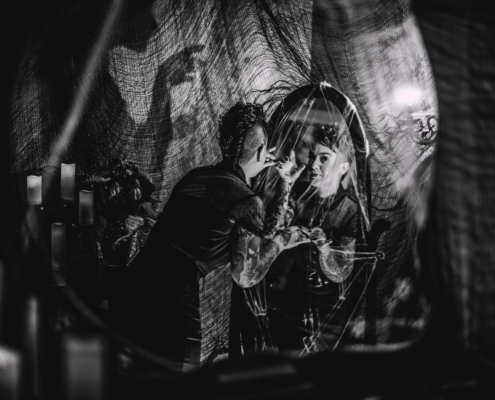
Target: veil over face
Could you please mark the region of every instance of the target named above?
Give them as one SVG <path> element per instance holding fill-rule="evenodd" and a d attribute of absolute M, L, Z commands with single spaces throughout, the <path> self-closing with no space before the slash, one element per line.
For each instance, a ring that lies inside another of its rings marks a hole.
<path fill-rule="evenodd" d="M 300 204 L 304 208 L 304 202 L 314 196 L 323 196 L 322 201 L 331 204 L 340 185 L 357 200 L 365 229 L 369 231 L 370 227 L 368 211 L 367 160 L 369 149 L 363 127 L 353 103 L 343 94 L 326 83 L 320 83 L 299 88 L 287 96 L 276 109 L 270 121 L 271 133 L 268 147 L 276 147 L 276 156 L 280 159 L 290 155 L 291 150 L 295 151 L 297 165 L 303 164 L 307 166 L 297 181 L 309 181 L 308 189 L 300 195 Z M 257 189 L 266 202 L 270 200 L 279 177 L 275 169 L 271 168 L 257 181 Z"/>

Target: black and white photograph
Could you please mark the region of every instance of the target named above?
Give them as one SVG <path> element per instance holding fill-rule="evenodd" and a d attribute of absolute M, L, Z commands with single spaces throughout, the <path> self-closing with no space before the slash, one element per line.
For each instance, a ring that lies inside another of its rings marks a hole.
<path fill-rule="evenodd" d="M 495 17 L 489 0 L 21 0 L 4 3 L 1 122 L 0 261 L 0 400 L 142 400 L 175 399 L 248 400 L 303 399 L 404 400 L 482 400 L 495 398 L 495 33 Z"/>

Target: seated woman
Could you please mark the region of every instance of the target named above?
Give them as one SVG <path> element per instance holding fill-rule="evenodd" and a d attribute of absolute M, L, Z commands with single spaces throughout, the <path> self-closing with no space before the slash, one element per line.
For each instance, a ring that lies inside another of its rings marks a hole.
<path fill-rule="evenodd" d="M 356 239 L 358 232 L 358 202 L 353 193 L 352 185 L 347 185 L 349 167 L 351 161 L 351 146 L 346 137 L 338 134 L 337 129 L 330 124 L 313 129 L 310 146 L 308 167 L 309 181 L 297 181 L 292 189 L 288 214 L 294 216 L 290 224 L 308 228 L 308 232 L 311 242 L 282 253 L 275 261 L 267 275 L 269 314 L 272 338 L 277 346 L 282 350 L 295 350 L 309 352 L 321 350 L 335 345 L 343 333 L 348 311 L 342 304 L 347 294 L 345 283 L 353 270 Z M 290 157 L 294 159 L 293 150 Z"/>

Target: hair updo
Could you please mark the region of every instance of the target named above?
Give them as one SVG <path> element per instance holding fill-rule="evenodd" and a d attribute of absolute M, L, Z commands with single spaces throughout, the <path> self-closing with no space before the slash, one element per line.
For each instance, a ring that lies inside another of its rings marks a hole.
<path fill-rule="evenodd" d="M 318 143 L 328 148 L 336 153 L 341 153 L 348 162 L 352 162 L 353 158 L 353 147 L 352 142 L 350 136 L 339 132 L 339 128 L 337 124 L 330 123 L 325 125 L 317 126 L 313 132 L 313 143 Z"/>
<path fill-rule="evenodd" d="M 332 124 L 329 124 L 316 127 L 313 134 L 314 142 L 319 143 L 333 150 L 338 141 L 338 136 L 337 127 Z"/>
<path fill-rule="evenodd" d="M 258 104 L 239 102 L 232 107 L 222 116 L 220 117 L 218 138 L 223 158 L 234 166 L 239 165 L 243 160 L 253 156 L 257 148 L 250 148 L 257 145 L 253 141 L 249 140 L 249 148 L 245 148 L 246 137 L 251 128 L 258 124 L 262 127 L 266 135 L 268 132 L 268 125 L 266 121 L 266 116 L 262 106 Z"/>

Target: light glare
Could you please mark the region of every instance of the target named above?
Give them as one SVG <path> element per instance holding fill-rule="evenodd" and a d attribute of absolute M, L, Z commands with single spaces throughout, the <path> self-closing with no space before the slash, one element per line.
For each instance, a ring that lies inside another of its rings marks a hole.
<path fill-rule="evenodd" d="M 408 86 L 406 87 L 401 87 L 396 90 L 395 95 L 395 99 L 397 104 L 402 106 L 406 105 L 411 106 L 417 103 L 421 100 L 421 90 L 414 87 Z"/>

